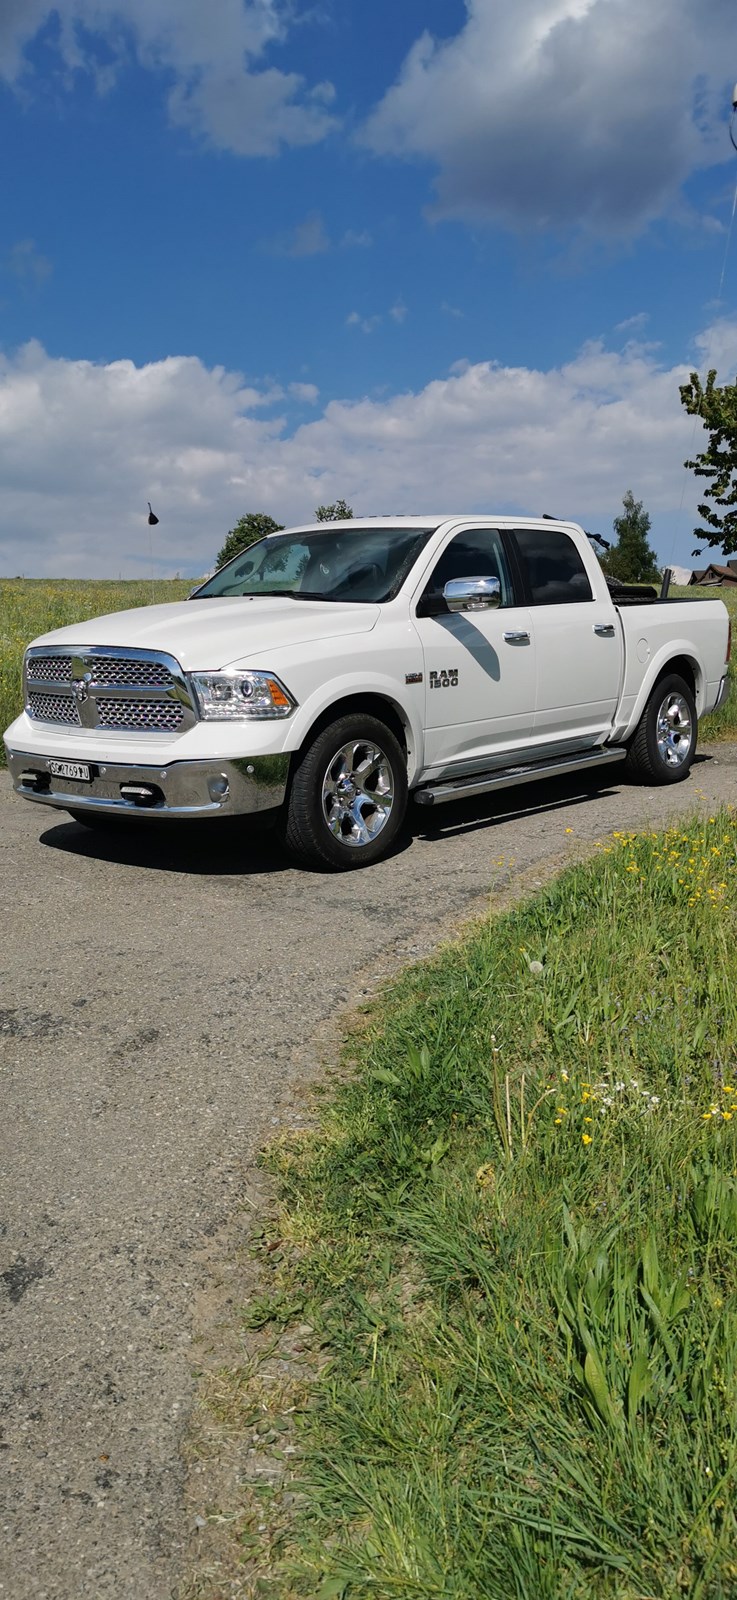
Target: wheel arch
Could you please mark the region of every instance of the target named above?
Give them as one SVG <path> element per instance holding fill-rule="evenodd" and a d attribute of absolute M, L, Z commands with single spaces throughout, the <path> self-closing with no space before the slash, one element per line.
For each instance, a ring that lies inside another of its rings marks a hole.
<path fill-rule="evenodd" d="M 318 712 L 303 732 L 299 747 L 295 754 L 298 758 L 324 729 L 343 716 L 360 713 L 373 716 L 385 723 L 396 737 L 406 757 L 410 780 L 418 763 L 417 737 L 407 710 L 387 692 L 375 691 L 351 691 L 332 701 Z"/>
<path fill-rule="evenodd" d="M 694 697 L 698 716 L 702 714 L 706 680 L 702 663 L 692 650 L 682 643 L 671 655 L 670 649 L 663 649 L 651 664 L 641 685 L 634 704 L 628 713 L 625 727 L 619 730 L 618 737 L 623 743 L 635 736 L 644 709 L 659 682 L 674 673 L 683 677 Z"/>
<path fill-rule="evenodd" d="M 701 675 L 700 665 L 695 658 L 682 653 L 670 659 L 660 667 L 650 687 L 649 694 L 661 680 L 670 675 L 680 675 L 688 685 L 698 706 L 698 698 Z"/>

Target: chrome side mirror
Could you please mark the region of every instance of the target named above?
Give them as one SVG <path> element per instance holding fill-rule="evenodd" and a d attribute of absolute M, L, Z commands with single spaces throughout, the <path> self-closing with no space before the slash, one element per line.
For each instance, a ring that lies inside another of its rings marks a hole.
<path fill-rule="evenodd" d="M 481 576 L 449 580 L 444 586 L 443 597 L 452 613 L 480 611 L 499 608 L 501 601 L 501 591 L 500 580 L 493 576 Z"/>

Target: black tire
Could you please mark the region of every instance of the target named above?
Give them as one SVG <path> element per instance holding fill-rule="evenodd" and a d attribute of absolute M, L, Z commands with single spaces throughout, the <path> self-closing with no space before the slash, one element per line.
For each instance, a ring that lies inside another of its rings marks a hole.
<path fill-rule="evenodd" d="M 647 702 L 628 751 L 626 770 L 633 779 L 641 784 L 668 785 L 683 781 L 688 775 L 696 752 L 698 721 L 693 693 L 687 682 L 677 674 L 667 674 L 656 683 Z"/>
<path fill-rule="evenodd" d="M 406 756 L 393 732 L 381 720 L 367 714 L 346 714 L 318 733 L 302 752 L 293 775 L 282 827 L 282 839 L 289 851 L 307 865 L 338 871 L 356 869 L 374 863 L 390 849 L 405 816 L 407 803 L 407 777 Z M 353 746 L 352 755 L 346 758 L 346 747 Z"/>

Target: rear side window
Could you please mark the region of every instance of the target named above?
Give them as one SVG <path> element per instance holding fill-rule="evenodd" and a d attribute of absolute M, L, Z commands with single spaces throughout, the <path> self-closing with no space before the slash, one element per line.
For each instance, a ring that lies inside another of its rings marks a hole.
<path fill-rule="evenodd" d="M 521 559 L 523 570 L 527 577 L 532 605 L 546 605 L 592 601 L 593 596 L 585 566 L 573 540 L 561 530 L 529 529 L 515 529 L 515 536 Z"/>

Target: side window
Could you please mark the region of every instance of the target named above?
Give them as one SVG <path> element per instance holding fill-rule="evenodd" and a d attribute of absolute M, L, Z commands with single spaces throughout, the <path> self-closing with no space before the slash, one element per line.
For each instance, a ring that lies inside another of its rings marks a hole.
<path fill-rule="evenodd" d="M 446 583 L 452 579 L 492 576 L 499 578 L 501 592 L 501 606 L 512 606 L 515 602 L 512 582 L 506 556 L 499 532 L 495 529 L 467 530 L 455 536 L 440 556 L 424 591 L 426 595 L 440 598 Z"/>
<path fill-rule="evenodd" d="M 515 529 L 515 536 L 524 569 L 527 574 L 532 604 L 546 605 L 592 601 L 593 596 L 585 566 L 573 540 L 561 530 L 527 529 Z"/>

